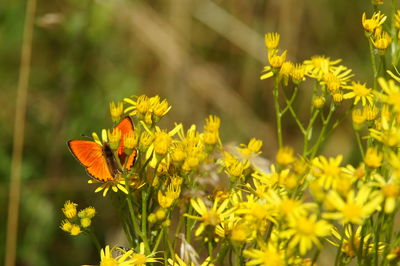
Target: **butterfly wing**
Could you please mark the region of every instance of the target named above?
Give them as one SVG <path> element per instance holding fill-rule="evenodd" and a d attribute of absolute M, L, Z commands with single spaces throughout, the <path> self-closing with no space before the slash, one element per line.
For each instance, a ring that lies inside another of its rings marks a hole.
<path fill-rule="evenodd" d="M 125 162 L 126 167 L 127 171 L 131 169 L 135 161 L 137 151 L 135 149 L 127 158 L 127 156 L 124 152 L 124 139 L 125 135 L 131 132 L 133 132 L 134 128 L 133 123 L 130 117 L 127 116 L 115 127 L 121 131 L 121 137 L 120 144 L 117 150 L 118 155 L 122 164 Z M 124 161 L 127 160 L 126 162 Z"/>
<path fill-rule="evenodd" d="M 97 143 L 93 141 L 81 140 L 68 140 L 68 146 L 70 150 L 74 156 L 82 165 L 86 167 L 88 174 L 94 178 L 104 182 L 106 182 L 114 179 L 110 171 L 105 157 L 103 151 L 103 147 Z"/>
<path fill-rule="evenodd" d="M 129 118 L 128 116 L 123 119 L 120 122 L 115 128 L 120 130 L 121 132 L 121 137 L 120 144 L 117 150 L 118 154 L 118 155 L 122 155 L 124 152 L 124 139 L 125 135 L 129 133 L 129 132 L 133 132 L 134 128 L 133 123 L 130 117 Z"/>
<path fill-rule="evenodd" d="M 126 165 L 126 169 L 129 171 L 133 166 L 135 162 L 137 151 L 135 150 L 133 150 L 132 154 L 129 155 L 127 159 Z"/>

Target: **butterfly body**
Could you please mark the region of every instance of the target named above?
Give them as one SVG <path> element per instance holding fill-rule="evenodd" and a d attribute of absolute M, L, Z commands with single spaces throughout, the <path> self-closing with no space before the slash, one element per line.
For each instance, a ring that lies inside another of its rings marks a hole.
<path fill-rule="evenodd" d="M 78 161 L 85 167 L 88 174 L 92 177 L 103 182 L 113 181 L 120 175 L 123 170 L 119 166 L 116 159 L 120 160 L 121 165 L 125 165 L 125 170 L 130 170 L 134 163 L 136 156 L 136 149 L 129 155 L 125 154 L 123 143 L 124 136 L 133 130 L 133 123 L 129 117 L 126 117 L 115 127 L 121 131 L 121 138 L 119 146 L 115 154 L 107 142 L 100 144 L 94 141 L 82 140 L 70 140 L 67 144 L 71 152 Z M 114 155 L 117 154 L 118 158 Z"/>
<path fill-rule="evenodd" d="M 118 167 L 118 165 L 116 159 L 112 150 L 108 144 L 109 143 L 104 143 L 103 146 L 103 153 L 104 157 L 106 160 L 109 170 L 111 174 L 114 178 L 123 171 Z"/>

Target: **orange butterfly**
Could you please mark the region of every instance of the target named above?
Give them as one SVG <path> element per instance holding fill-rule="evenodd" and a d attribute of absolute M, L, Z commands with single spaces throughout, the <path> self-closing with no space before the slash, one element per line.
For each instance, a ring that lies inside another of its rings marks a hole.
<path fill-rule="evenodd" d="M 122 171 L 118 166 L 116 159 L 108 143 L 104 143 L 101 145 L 94 141 L 82 140 L 70 140 L 67 144 L 74 157 L 85 167 L 88 174 L 92 177 L 100 181 L 106 182 L 114 180 Z M 119 159 L 122 165 L 125 165 L 126 170 L 130 170 L 134 164 L 137 153 L 135 149 L 130 155 L 125 154 L 124 149 L 124 138 L 129 132 L 133 132 L 134 126 L 130 117 L 125 117 L 115 128 L 121 130 L 121 138 L 119 146 L 117 150 L 118 159 Z"/>

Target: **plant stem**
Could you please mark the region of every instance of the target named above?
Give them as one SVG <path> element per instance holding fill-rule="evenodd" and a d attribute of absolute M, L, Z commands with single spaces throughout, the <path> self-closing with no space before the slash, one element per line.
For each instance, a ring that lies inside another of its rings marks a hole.
<path fill-rule="evenodd" d="M 279 102 L 279 81 L 278 77 L 275 77 L 274 83 L 273 92 L 274 101 L 276 118 L 277 130 L 278 143 L 278 147 L 281 148 L 283 147 L 282 132 L 281 118 L 282 116 L 280 109 Z"/>
<path fill-rule="evenodd" d="M 354 130 L 354 131 L 356 138 L 357 144 L 359 148 L 361 156 L 362 156 L 363 159 L 364 157 L 364 149 L 362 144 L 360 135 L 358 130 Z"/>
<path fill-rule="evenodd" d="M 323 126 L 320 133 L 316 143 L 313 147 L 312 149 L 311 158 L 313 158 L 318 151 L 320 147 L 320 146 L 325 138 L 325 136 L 327 129 L 332 117 L 335 110 L 335 105 L 333 104 L 331 104 L 327 118 L 324 120 L 323 121 Z"/>
<path fill-rule="evenodd" d="M 369 37 L 367 36 L 368 41 L 369 45 L 369 49 L 370 53 L 372 67 L 374 76 L 374 82 L 373 80 L 374 87 L 373 85 L 374 92 L 377 88 L 377 81 L 378 73 L 376 64 L 376 60 L 374 52 L 374 48 L 372 43 Z"/>
<path fill-rule="evenodd" d="M 86 231 L 89 235 L 92 241 L 99 253 L 100 253 L 101 249 L 101 246 L 96 236 L 92 231 L 91 229 L 90 229 Z"/>
<path fill-rule="evenodd" d="M 303 152 L 303 156 L 305 156 L 307 155 L 309 151 L 308 150 L 308 146 L 310 139 L 311 141 L 312 133 L 312 127 L 320 111 L 318 109 L 314 111 L 312 116 L 307 127 L 306 132 L 304 135 L 304 141 Z"/>
<path fill-rule="evenodd" d="M 28 0 L 26 8 L 22 47 L 21 50 L 21 58 L 19 72 L 19 76 L 15 109 L 14 132 L 13 147 L 12 151 L 10 175 L 10 183 L 7 220 L 7 228 L 5 250 L 5 266 L 12 266 L 16 264 L 16 254 L 18 227 L 18 223 L 20 203 L 21 175 L 23 155 L 24 137 L 27 104 L 29 80 L 31 65 L 31 56 L 34 22 L 36 7 L 36 0 Z"/>

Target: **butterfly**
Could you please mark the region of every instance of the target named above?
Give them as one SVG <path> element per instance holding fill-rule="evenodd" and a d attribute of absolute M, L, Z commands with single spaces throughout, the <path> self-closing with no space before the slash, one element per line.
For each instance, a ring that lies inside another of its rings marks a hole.
<path fill-rule="evenodd" d="M 67 144 L 71 152 L 78 161 L 86 168 L 86 172 L 93 178 L 103 182 L 113 181 L 121 174 L 122 170 L 119 166 L 112 150 L 107 142 L 103 142 L 102 145 L 94 141 L 84 140 L 69 140 Z M 124 138 L 129 132 L 133 132 L 134 128 L 133 123 L 130 117 L 124 117 L 114 128 L 121 130 L 121 138 L 119 146 L 116 151 L 116 153 L 121 164 L 124 165 L 126 170 L 130 170 L 134 164 L 137 153 L 135 149 L 129 156 L 124 151 Z"/>

